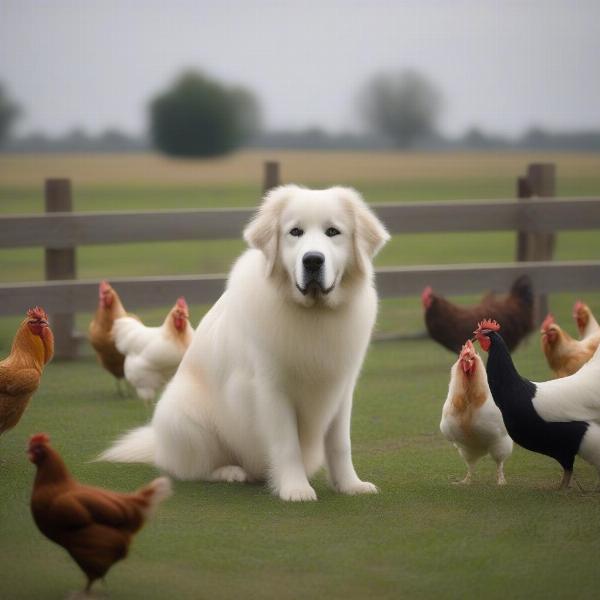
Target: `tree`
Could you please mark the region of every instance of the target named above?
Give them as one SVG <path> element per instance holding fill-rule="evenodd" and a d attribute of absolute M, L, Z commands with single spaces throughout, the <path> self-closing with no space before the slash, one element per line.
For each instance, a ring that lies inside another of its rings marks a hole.
<path fill-rule="evenodd" d="M 250 91 L 240 87 L 228 88 L 217 81 L 205 75 L 189 71 L 180 76 L 171 88 L 153 99 L 149 105 L 150 119 L 150 135 L 156 147 L 167 154 L 184 157 L 207 156 L 216 156 L 228 153 L 237 147 L 258 129 L 260 120 L 260 108 L 256 99 Z"/>
<path fill-rule="evenodd" d="M 20 107 L 10 99 L 5 91 L 4 87 L 0 82 L 0 145 L 9 137 L 10 130 L 14 122 L 20 113 Z"/>
<path fill-rule="evenodd" d="M 438 88 L 421 74 L 412 70 L 405 70 L 398 73 L 380 73 L 371 78 L 363 87 L 359 96 L 359 108 L 365 120 L 372 130 L 388 137 L 400 148 L 410 147 L 415 141 L 434 132 L 436 123 L 443 105 L 443 97 Z"/>

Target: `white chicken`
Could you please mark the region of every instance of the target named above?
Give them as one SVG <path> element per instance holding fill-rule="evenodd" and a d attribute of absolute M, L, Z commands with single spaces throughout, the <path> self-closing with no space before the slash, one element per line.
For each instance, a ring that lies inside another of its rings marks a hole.
<path fill-rule="evenodd" d="M 479 459 L 489 453 L 497 464 L 496 480 L 498 485 L 506 484 L 504 473 L 504 462 L 512 454 L 513 442 L 506 430 L 501 413 L 494 402 L 488 384 L 485 366 L 469 340 L 462 348 L 458 359 L 452 367 L 448 395 L 443 407 L 440 429 L 445 438 L 454 444 L 467 466 L 467 474 L 460 483 L 467 484 L 471 482 L 475 466 Z"/>
<path fill-rule="evenodd" d="M 188 307 L 184 298 L 179 298 L 168 314 L 162 325 L 158 327 L 148 327 L 135 318 L 123 317 L 115 320 L 112 331 L 117 349 L 125 356 L 124 369 L 126 379 L 136 390 L 139 397 L 147 402 L 153 400 L 161 389 L 174 375 L 193 336 L 193 329 L 190 325 Z"/>

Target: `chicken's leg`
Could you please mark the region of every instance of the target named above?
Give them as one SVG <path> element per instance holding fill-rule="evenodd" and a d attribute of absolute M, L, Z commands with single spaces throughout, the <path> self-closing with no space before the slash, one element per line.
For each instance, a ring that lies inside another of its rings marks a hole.
<path fill-rule="evenodd" d="M 90 593 L 94 580 L 88 577 L 88 582 L 84 590 L 84 594 L 86 594 L 86 595 Z"/>
<path fill-rule="evenodd" d="M 463 480 L 453 483 L 456 485 L 467 485 L 471 483 L 473 472 L 478 458 L 475 458 L 463 448 L 459 446 L 455 445 L 457 448 L 467 467 L 467 472 Z"/>
<path fill-rule="evenodd" d="M 497 464 L 496 478 L 497 484 L 497 485 L 502 486 L 507 484 L 504 473 L 504 462 L 500 460 Z"/>
<path fill-rule="evenodd" d="M 572 469 L 570 470 L 564 469 L 563 477 L 560 484 L 558 489 L 561 490 L 569 489 L 571 480 L 573 473 Z"/>
<path fill-rule="evenodd" d="M 457 485 L 467 485 L 471 483 L 472 479 L 472 471 L 469 469 L 467 473 L 463 479 L 454 483 Z"/>

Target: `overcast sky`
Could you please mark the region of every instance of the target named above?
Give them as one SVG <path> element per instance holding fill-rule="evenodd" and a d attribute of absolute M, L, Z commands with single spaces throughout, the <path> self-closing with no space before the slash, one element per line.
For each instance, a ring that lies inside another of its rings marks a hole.
<path fill-rule="evenodd" d="M 80 124 L 93 132 L 113 125 L 135 134 L 145 129 L 147 99 L 170 83 L 181 69 L 194 66 L 232 83 L 241 83 L 253 89 L 261 100 L 268 128 L 320 126 L 336 131 L 360 127 L 354 104 L 358 88 L 373 72 L 411 67 L 423 72 L 440 86 L 447 100 L 441 126 L 446 133 L 455 134 L 474 124 L 490 130 L 513 134 L 534 123 L 553 128 L 600 128 L 600 0 L 394 0 L 297 0 L 0 0 L 0 78 L 26 111 L 18 129 L 23 132 L 39 129 L 55 134 Z"/>

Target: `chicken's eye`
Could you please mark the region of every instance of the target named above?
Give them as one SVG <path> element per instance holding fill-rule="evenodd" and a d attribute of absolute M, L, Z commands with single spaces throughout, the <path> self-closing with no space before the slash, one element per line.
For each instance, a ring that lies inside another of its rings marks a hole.
<path fill-rule="evenodd" d="M 289 233 L 293 236 L 296 237 L 301 237 L 304 233 L 305 232 L 301 229 L 297 227 L 295 227 L 291 229 Z"/>
<path fill-rule="evenodd" d="M 333 237 L 341 234 L 341 233 L 337 228 L 333 227 L 329 227 L 325 232 L 325 234 L 329 237 Z"/>

